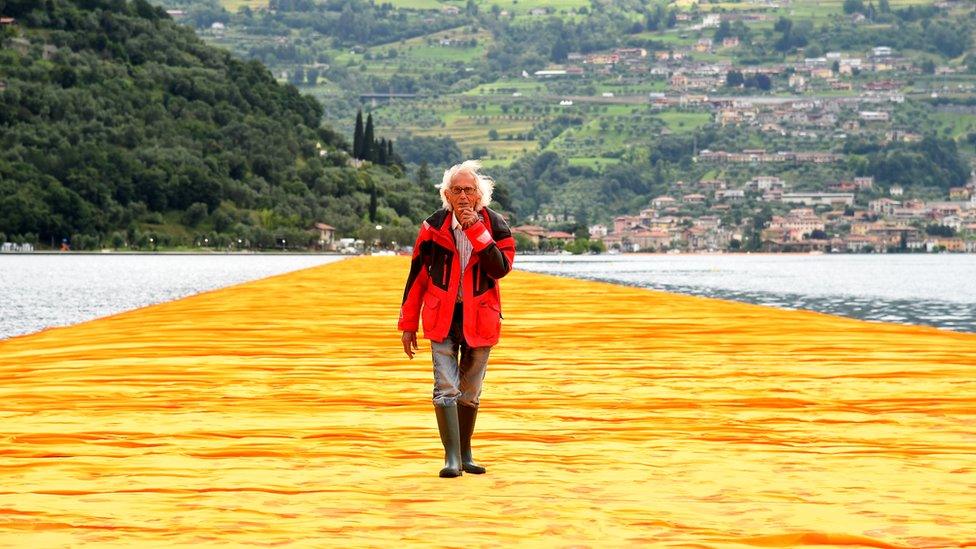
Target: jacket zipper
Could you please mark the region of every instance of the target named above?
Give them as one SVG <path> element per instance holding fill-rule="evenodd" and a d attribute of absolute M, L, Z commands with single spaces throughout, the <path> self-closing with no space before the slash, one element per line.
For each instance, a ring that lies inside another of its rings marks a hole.
<path fill-rule="evenodd" d="M 474 268 L 473 273 L 475 289 L 475 295 L 477 295 L 480 288 L 480 269 L 477 264 Z"/>
<path fill-rule="evenodd" d="M 448 258 L 445 254 L 444 259 L 442 273 L 442 285 L 446 286 L 447 284 L 447 276 Z"/>

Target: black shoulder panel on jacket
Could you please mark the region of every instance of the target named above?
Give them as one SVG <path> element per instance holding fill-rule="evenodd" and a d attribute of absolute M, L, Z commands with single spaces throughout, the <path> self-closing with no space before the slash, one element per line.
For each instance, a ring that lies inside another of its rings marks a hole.
<path fill-rule="evenodd" d="M 439 230 L 442 226 L 450 212 L 446 209 L 443 208 L 438 210 L 428 217 L 425 221 L 435 230 Z"/>
<path fill-rule="evenodd" d="M 489 218 L 492 228 L 492 238 L 496 242 L 506 238 L 510 238 L 512 234 L 508 224 L 501 215 L 489 208 L 484 208 L 488 213 Z"/>

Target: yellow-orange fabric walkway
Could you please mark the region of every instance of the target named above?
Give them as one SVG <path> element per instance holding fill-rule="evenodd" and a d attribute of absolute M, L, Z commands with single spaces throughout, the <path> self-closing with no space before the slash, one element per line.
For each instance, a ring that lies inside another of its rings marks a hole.
<path fill-rule="evenodd" d="M 918 327 L 873 323 L 519 272 L 503 280 L 504 337 L 491 356 L 475 440 L 475 454 L 489 474 L 440 480 L 442 453 L 430 401 L 431 369 L 427 342 L 415 360 L 405 359 L 395 327 L 408 259 L 358 258 L 211 292 L 98 320 L 0 342 L 0 475 L 0 546 L 293 546 L 470 546 L 676 547 L 837 545 L 887 547 L 976 546 L 976 336 Z"/>

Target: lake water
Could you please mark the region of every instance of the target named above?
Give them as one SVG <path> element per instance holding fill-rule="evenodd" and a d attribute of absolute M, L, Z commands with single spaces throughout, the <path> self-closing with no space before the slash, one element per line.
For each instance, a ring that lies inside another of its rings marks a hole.
<path fill-rule="evenodd" d="M 804 309 L 862 319 L 925 325 L 958 331 L 976 332 L 976 254 L 800 255 L 732 254 L 701 255 L 680 254 L 674 255 L 570 256 L 518 256 L 515 265 L 524 270 L 611 282 L 672 292 L 733 300 L 788 309 Z"/>
<path fill-rule="evenodd" d="M 0 339 L 35 332 L 48 327 L 68 325 L 244 282 L 324 264 L 339 260 L 341 256 L 315 255 L 259 254 L 237 255 L 111 254 L 86 255 L 79 254 L 0 254 Z"/>
<path fill-rule="evenodd" d="M 959 331 L 976 332 L 976 255 L 731 255 L 517 256 L 517 269 L 611 282 L 672 292 L 727 299 L 791 309 L 806 309 L 862 319 L 929 325 Z M 0 339 L 30 333 L 49 327 L 67 325 L 231 285 L 332 262 L 341 257 L 316 255 L 71 255 L 26 254 L 0 256 Z"/>

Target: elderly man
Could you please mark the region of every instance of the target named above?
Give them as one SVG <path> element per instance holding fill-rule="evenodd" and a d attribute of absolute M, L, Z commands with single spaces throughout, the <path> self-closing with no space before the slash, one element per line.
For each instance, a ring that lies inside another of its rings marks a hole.
<path fill-rule="evenodd" d="M 491 179 L 479 173 L 480 165 L 477 161 L 465 161 L 446 170 L 439 188 L 443 207 L 423 222 L 414 249 L 412 263 L 404 291 L 398 326 L 404 351 L 411 360 L 418 348 L 416 331 L 422 319 L 425 338 L 431 341 L 434 380 L 433 401 L 440 436 L 445 452 L 445 462 L 440 477 L 458 477 L 464 472 L 483 475 L 486 469 L 473 461 L 471 442 L 490 350 L 499 340 L 501 311 L 498 280 L 511 271 L 515 253 L 515 243 L 508 225 L 500 215 L 488 208 L 494 184 Z"/>

